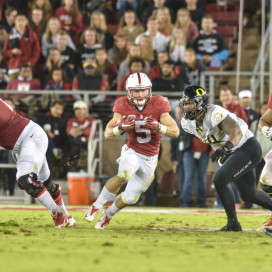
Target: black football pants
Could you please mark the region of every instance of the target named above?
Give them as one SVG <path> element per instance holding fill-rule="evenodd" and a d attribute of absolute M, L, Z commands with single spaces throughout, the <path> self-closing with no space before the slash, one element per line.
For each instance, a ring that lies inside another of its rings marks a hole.
<path fill-rule="evenodd" d="M 267 209 L 272 210 L 272 200 L 269 195 L 262 191 L 256 189 L 255 167 L 261 161 L 262 153 L 261 147 L 258 141 L 253 136 L 245 142 L 240 148 L 234 151 L 222 166 L 222 167 L 217 170 L 214 175 L 213 180 L 216 190 L 222 201 L 225 210 L 229 221 L 237 220 L 236 215 L 235 206 L 235 202 L 233 194 L 231 190 L 228 185 L 233 180 L 239 191 L 241 197 L 243 201 L 248 202 L 254 203 L 263 207 Z"/>

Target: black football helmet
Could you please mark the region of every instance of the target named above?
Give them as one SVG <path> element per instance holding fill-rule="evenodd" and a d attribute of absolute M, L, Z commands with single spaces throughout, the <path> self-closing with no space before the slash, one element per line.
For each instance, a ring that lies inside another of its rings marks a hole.
<path fill-rule="evenodd" d="M 207 105 L 208 101 L 208 96 L 206 90 L 199 86 L 189 86 L 182 91 L 180 102 L 181 113 L 185 119 L 194 120 L 198 115 L 204 111 Z M 192 108 L 184 110 L 184 105 L 187 105 L 190 104 Z M 195 103 L 195 106 L 192 105 Z"/>

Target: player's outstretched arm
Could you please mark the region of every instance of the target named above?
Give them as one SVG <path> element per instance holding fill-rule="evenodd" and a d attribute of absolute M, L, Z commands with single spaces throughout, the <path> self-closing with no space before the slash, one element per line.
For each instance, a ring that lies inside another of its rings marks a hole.
<path fill-rule="evenodd" d="M 111 139 L 116 137 L 120 135 L 121 133 L 118 129 L 118 122 L 122 117 L 122 115 L 118 113 L 114 113 L 114 115 L 113 117 L 108 123 L 105 130 L 104 135 L 106 139 Z"/>
<path fill-rule="evenodd" d="M 238 123 L 234 120 L 228 115 L 219 125 L 219 128 L 223 130 L 225 133 L 229 135 L 229 139 L 228 142 L 231 142 L 233 145 L 234 146 L 238 145 L 242 138 L 242 133 Z"/>
<path fill-rule="evenodd" d="M 272 140 L 272 109 L 268 108 L 268 109 L 263 115 L 260 120 L 258 127 L 259 129 L 268 139 Z"/>
<path fill-rule="evenodd" d="M 165 126 L 166 132 L 164 134 L 169 137 L 173 138 L 177 138 L 179 135 L 179 129 L 175 121 L 170 115 L 169 113 L 162 113 L 160 119 L 160 124 L 163 126 Z"/>

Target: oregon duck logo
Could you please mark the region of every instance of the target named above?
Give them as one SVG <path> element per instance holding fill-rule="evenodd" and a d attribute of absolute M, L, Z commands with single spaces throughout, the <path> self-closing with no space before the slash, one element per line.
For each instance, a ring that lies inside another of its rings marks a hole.
<path fill-rule="evenodd" d="M 206 93 L 205 92 L 202 88 L 198 88 L 196 91 L 196 92 L 198 96 L 202 96 Z"/>
<path fill-rule="evenodd" d="M 221 113 L 216 113 L 214 116 L 216 122 L 218 122 L 222 121 L 223 117 L 223 114 Z"/>

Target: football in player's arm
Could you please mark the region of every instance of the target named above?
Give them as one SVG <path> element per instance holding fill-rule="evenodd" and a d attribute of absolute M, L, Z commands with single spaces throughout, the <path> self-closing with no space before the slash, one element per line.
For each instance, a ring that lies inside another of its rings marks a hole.
<path fill-rule="evenodd" d="M 179 134 L 179 130 L 176 123 L 169 113 L 171 109 L 167 98 L 160 96 L 152 96 L 152 85 L 150 79 L 143 73 L 134 73 L 129 76 L 126 83 L 127 96 L 119 98 L 116 101 L 113 109 L 114 115 L 107 125 L 105 131 L 105 138 L 110 139 L 114 138 L 124 133 L 127 133 L 127 143 L 122 147 L 121 156 L 118 160 L 119 166 L 117 175 L 108 180 L 94 204 L 90 208 L 83 217 L 88 221 L 93 221 L 94 217 L 102 210 L 102 215 L 94 227 L 100 229 L 104 229 L 109 223 L 113 215 L 114 215 L 126 206 L 135 204 L 138 200 L 141 194 L 147 190 L 154 178 L 154 174 L 157 164 L 158 156 L 162 134 L 171 137 L 177 138 Z M 128 183 L 124 192 L 116 196 L 121 186 Z M 103 209 L 105 202 L 113 202 L 109 208 Z"/>
<path fill-rule="evenodd" d="M 272 197 L 272 150 L 270 150 L 266 156 L 264 157 L 266 163 L 262 171 L 261 175 L 260 182 L 262 189 L 266 192 Z M 268 107 L 267 111 L 263 114 L 259 122 L 258 128 L 268 139 L 272 141 L 272 93 L 269 98 Z"/>
<path fill-rule="evenodd" d="M 257 204 L 267 209 L 272 210 L 272 200 L 266 192 L 256 189 L 254 169 L 261 159 L 262 154 L 260 145 L 253 135 L 244 121 L 220 106 L 208 104 L 208 98 L 207 93 L 201 86 L 190 86 L 181 93 L 180 105 L 183 118 L 181 122 L 182 126 L 185 131 L 194 135 L 203 141 L 210 144 L 216 151 L 211 156 L 212 162 L 218 162 L 223 165 L 214 173 L 213 182 L 217 192 L 221 199 L 227 216 L 227 225 L 221 228 L 222 231 L 241 231 L 242 229 L 236 214 L 234 196 L 228 185 L 232 181 L 234 182 L 239 191 L 241 197 L 245 202 L 249 202 Z M 261 227 L 264 231 L 268 228 L 272 228 L 272 215 L 265 226 Z"/>

